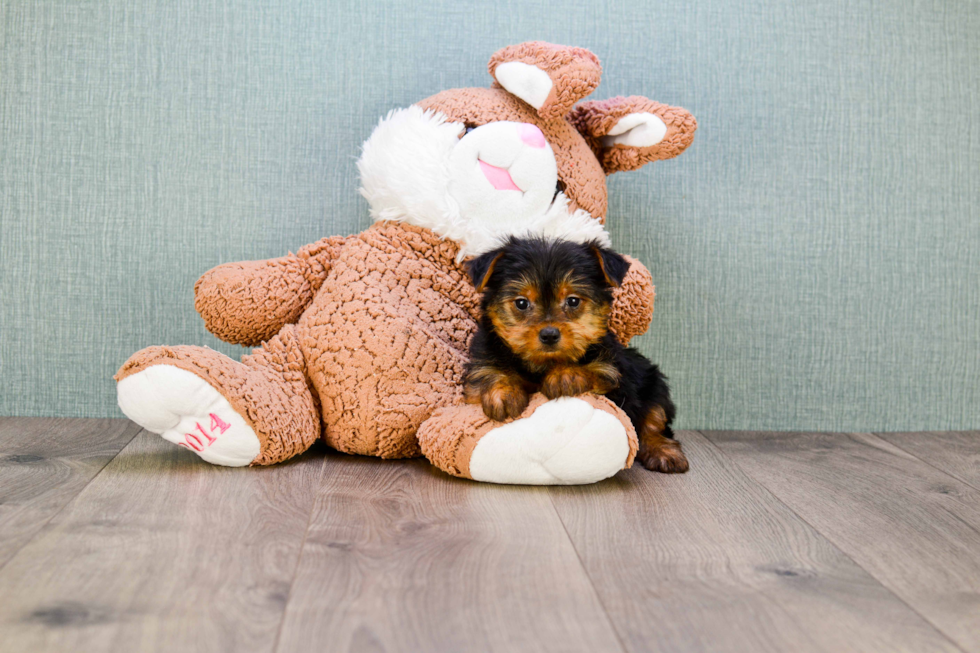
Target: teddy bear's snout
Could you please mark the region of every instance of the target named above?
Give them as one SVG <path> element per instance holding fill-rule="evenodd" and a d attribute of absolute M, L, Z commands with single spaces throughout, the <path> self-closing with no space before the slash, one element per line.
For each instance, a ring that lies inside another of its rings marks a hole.
<path fill-rule="evenodd" d="M 511 190 L 523 192 L 525 190 L 515 183 L 508 169 L 490 164 L 481 158 L 478 158 L 478 163 L 485 177 L 496 190 Z M 547 142 L 543 134 L 537 126 L 527 123 L 517 123 L 516 126 L 518 135 L 525 146 L 537 149 L 547 147 Z"/>
<path fill-rule="evenodd" d="M 546 210 L 553 196 L 557 180 L 557 167 L 554 154 L 542 130 L 533 124 L 504 121 L 496 121 L 471 129 L 459 140 L 452 157 L 453 177 L 452 192 L 464 208 L 481 213 L 506 213 L 512 216 L 527 216 Z"/>

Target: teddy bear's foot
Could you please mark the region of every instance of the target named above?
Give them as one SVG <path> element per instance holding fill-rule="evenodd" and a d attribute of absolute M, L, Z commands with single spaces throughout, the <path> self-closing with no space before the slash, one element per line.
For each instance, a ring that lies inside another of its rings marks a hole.
<path fill-rule="evenodd" d="M 579 398 L 564 397 L 544 403 L 531 415 L 497 427 L 489 431 L 474 447 L 469 464 L 470 475 L 475 480 L 501 483 L 547 485 L 592 483 L 612 476 L 623 468 L 630 453 L 626 429 L 614 416 Z"/>
<path fill-rule="evenodd" d="M 547 400 L 541 395 L 535 395 L 522 417 L 504 424 L 490 421 L 477 405 L 461 405 L 437 411 L 418 431 L 423 452 L 433 464 L 454 475 L 495 483 L 544 485 L 585 484 L 608 478 L 631 464 L 637 448 L 636 435 L 626 416 L 604 397 L 588 395 Z"/>
<path fill-rule="evenodd" d="M 293 325 L 287 325 L 273 338 L 238 362 L 214 350 L 196 346 L 150 347 L 133 354 L 115 375 L 119 404 L 124 413 L 143 427 L 195 452 L 206 461 L 225 466 L 268 465 L 283 461 L 307 450 L 320 437 L 321 421 L 317 405 L 306 379 L 304 356 Z"/>
<path fill-rule="evenodd" d="M 254 431 L 218 391 L 196 374 L 170 365 L 162 364 L 149 367 L 120 381 L 117 387 L 118 405 L 129 418 L 144 428 L 160 435 L 167 440 L 192 451 L 209 463 L 226 466 L 247 466 L 260 454 L 260 441 Z"/>

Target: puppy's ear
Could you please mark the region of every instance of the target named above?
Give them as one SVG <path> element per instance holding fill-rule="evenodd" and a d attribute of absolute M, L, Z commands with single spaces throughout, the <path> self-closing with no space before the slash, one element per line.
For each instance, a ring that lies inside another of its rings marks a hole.
<path fill-rule="evenodd" d="M 495 266 L 499 260 L 504 254 L 503 250 L 499 249 L 488 252 L 468 261 L 464 264 L 478 293 L 482 293 L 485 289 L 493 272 Z"/>
<path fill-rule="evenodd" d="M 609 286 L 616 288 L 621 285 L 630 267 L 629 262 L 621 255 L 611 250 L 592 243 L 589 248 L 597 258 L 603 275 Z"/>

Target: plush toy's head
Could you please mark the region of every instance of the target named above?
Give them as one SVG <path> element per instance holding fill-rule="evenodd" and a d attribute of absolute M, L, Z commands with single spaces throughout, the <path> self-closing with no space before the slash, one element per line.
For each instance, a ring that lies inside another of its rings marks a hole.
<path fill-rule="evenodd" d="M 496 81 L 493 87 L 445 90 L 412 106 L 387 114 L 365 144 L 359 163 L 363 193 L 376 220 L 399 220 L 425 227 L 460 244 L 460 257 L 475 255 L 494 249 L 506 236 L 527 234 L 562 237 L 575 242 L 597 241 L 607 246 L 610 242 L 603 226 L 607 205 L 606 175 L 679 155 L 692 141 L 697 122 L 686 110 L 659 104 L 638 95 L 574 104 L 591 93 L 599 83 L 602 66 L 590 51 L 534 41 L 504 48 L 492 56 L 488 69 Z"/>

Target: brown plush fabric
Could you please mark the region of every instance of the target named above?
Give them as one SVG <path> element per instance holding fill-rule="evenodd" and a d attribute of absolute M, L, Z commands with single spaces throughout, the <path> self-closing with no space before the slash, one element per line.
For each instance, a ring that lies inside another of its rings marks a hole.
<path fill-rule="evenodd" d="M 471 478 L 469 464 L 473 450 L 481 438 L 500 424 L 489 419 L 483 412 L 481 407 L 473 404 L 462 404 L 437 410 L 420 428 L 417 435 L 423 455 L 436 466 L 456 477 Z M 614 415 L 626 429 L 630 451 L 623 468 L 631 467 L 638 449 L 637 434 L 628 417 L 604 396 L 585 395 L 578 397 L 596 408 Z M 526 418 L 549 400 L 541 394 L 534 394 L 520 418 Z"/>
<path fill-rule="evenodd" d="M 623 171 L 634 170 L 652 161 L 668 159 L 678 156 L 692 143 L 697 126 L 696 118 L 684 109 L 658 103 L 641 96 L 631 96 L 584 102 L 574 108 L 568 118 L 585 137 L 607 174 Z M 608 148 L 602 144 L 601 137 L 605 136 L 619 120 L 630 113 L 650 112 L 662 119 L 667 127 L 666 135 L 661 142 L 653 146 L 641 148 L 618 145 Z"/>
<path fill-rule="evenodd" d="M 380 222 L 356 237 L 349 238 L 312 305 L 297 324 L 307 358 L 312 382 L 321 400 L 326 443 L 342 451 L 391 458 L 419 456 L 419 450 L 414 431 L 435 409 L 458 401 L 468 342 L 474 330 L 480 302 L 461 265 L 456 264 L 457 244 L 441 240 L 428 230 L 400 223 Z"/>
<path fill-rule="evenodd" d="M 252 465 L 274 464 L 300 454 L 311 446 L 320 434 L 320 423 L 317 400 L 308 385 L 303 353 L 293 325 L 287 325 L 271 340 L 239 363 L 214 350 L 197 346 L 150 347 L 137 352 L 123 365 L 114 377 L 117 382 L 152 365 L 166 364 L 192 372 L 206 381 L 226 398 L 233 409 L 243 417 L 259 438 L 261 452 Z"/>
<path fill-rule="evenodd" d="M 422 453 L 433 465 L 454 476 L 470 478 L 469 463 L 474 447 L 485 434 L 500 424 L 487 418 L 481 407 L 473 404 L 460 404 L 437 409 L 433 414 L 420 428 L 417 435 Z M 543 395 L 535 395 L 522 416 L 530 415 L 542 403 Z"/>
<path fill-rule="evenodd" d="M 563 118 L 545 120 L 529 105 L 500 88 L 466 88 L 444 91 L 417 103 L 421 108 L 441 111 L 452 120 L 474 126 L 478 126 L 495 121 L 523 122 L 533 124 L 541 129 L 555 154 L 559 177 L 565 185 L 565 193 L 572 202 L 572 208 L 582 208 L 604 223 L 607 207 L 607 195 L 605 175 L 594 154 L 583 137 L 572 124 Z"/>
<path fill-rule="evenodd" d="M 547 73 L 552 80 L 553 86 L 549 95 L 537 112 L 545 120 L 564 118 L 575 102 L 591 94 L 599 84 L 602 70 L 599 59 L 591 52 L 583 48 L 556 45 L 540 41 L 533 41 L 505 47 L 498 51 L 491 57 L 488 67 L 490 74 L 494 76 L 497 67 L 502 63 L 516 61 L 536 66 Z"/>
<path fill-rule="evenodd" d="M 628 256 L 624 256 L 630 263 L 630 267 L 621 285 L 613 293 L 614 300 L 609 321 L 610 329 L 622 344 L 627 345 L 632 338 L 646 332 L 651 322 L 654 306 L 655 290 L 649 270 L 638 261 Z"/>
<path fill-rule="evenodd" d="M 330 237 L 306 246 L 297 254 L 268 260 L 231 263 L 218 266 L 202 275 L 195 285 L 195 307 L 204 320 L 207 329 L 219 338 L 229 343 L 255 346 L 275 336 L 284 325 L 295 323 L 313 298 L 330 269 L 332 261 L 344 244 L 344 237 Z"/>

